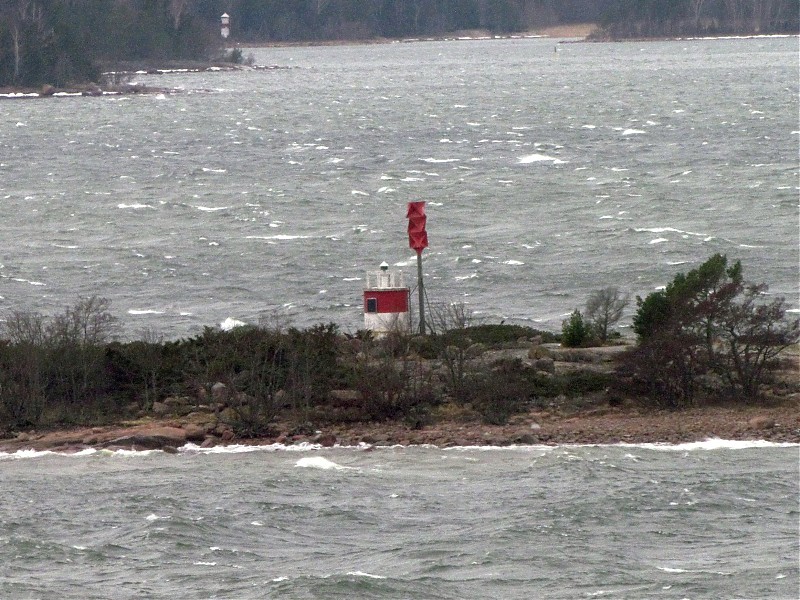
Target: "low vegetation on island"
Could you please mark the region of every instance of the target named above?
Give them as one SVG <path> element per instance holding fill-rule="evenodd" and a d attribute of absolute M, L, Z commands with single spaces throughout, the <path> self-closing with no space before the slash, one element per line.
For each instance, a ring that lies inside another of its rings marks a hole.
<path fill-rule="evenodd" d="M 110 301 L 98 297 L 84 298 L 54 317 L 18 311 L 5 315 L 0 338 L 0 431 L 7 437 L 36 428 L 58 428 L 165 419 L 191 425 L 197 442 L 216 443 L 249 438 L 295 440 L 334 427 L 344 428 L 371 423 L 378 427 L 394 424 L 412 432 L 448 423 L 501 425 L 545 412 L 573 415 L 588 410 L 674 411 L 721 404 L 759 406 L 785 402 L 798 404 L 797 353 L 784 360 L 783 351 L 798 344 L 800 321 L 787 319 L 784 299 L 765 296 L 766 286 L 745 283 L 740 262 L 729 265 L 725 256 L 715 255 L 696 269 L 678 276 L 663 290 L 638 299 L 632 324 L 638 340 L 624 340 L 614 330 L 628 297 L 612 287 L 591 294 L 585 313 L 575 310 L 559 335 L 516 325 L 475 324 L 463 306 L 432 307 L 433 332 L 424 336 L 398 330 L 377 339 L 367 330 L 348 335 L 332 322 L 303 329 L 267 324 L 237 327 L 229 331 L 209 327 L 195 337 L 165 342 L 151 332 L 134 341 L 119 341 L 119 323 L 110 311 Z"/>

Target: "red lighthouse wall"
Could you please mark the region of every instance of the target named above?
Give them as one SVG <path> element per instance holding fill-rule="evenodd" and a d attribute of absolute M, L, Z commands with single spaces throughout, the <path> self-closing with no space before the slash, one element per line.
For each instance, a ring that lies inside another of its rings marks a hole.
<path fill-rule="evenodd" d="M 364 309 L 365 313 L 408 313 L 409 293 L 408 289 L 396 289 L 394 290 L 369 290 L 364 292 Z M 369 306 L 372 304 L 369 300 L 375 300 L 375 307 Z"/>

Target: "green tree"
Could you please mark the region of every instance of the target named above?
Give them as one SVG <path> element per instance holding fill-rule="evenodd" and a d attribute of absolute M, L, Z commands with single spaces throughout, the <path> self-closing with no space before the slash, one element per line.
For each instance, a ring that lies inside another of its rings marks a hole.
<path fill-rule="evenodd" d="M 728 268 L 726 256 L 717 254 L 687 274 L 678 274 L 665 290 L 652 293 L 646 299 L 637 298 L 638 310 L 634 318 L 634 329 L 639 337 L 639 345 L 630 355 L 635 374 L 665 404 L 673 406 L 693 403 L 702 377 L 713 376 L 726 383 L 733 394 L 747 398 L 754 397 L 763 383 L 767 371 L 781 351 L 798 340 L 800 321 L 785 321 L 785 304 L 782 298 L 763 303 L 761 296 L 766 288 L 764 284 L 746 285 L 739 260 Z"/>
<path fill-rule="evenodd" d="M 589 337 L 590 333 L 589 327 L 585 322 L 583 316 L 579 310 L 575 309 L 568 319 L 562 322 L 562 345 L 569 347 L 578 347 L 584 344 Z"/>

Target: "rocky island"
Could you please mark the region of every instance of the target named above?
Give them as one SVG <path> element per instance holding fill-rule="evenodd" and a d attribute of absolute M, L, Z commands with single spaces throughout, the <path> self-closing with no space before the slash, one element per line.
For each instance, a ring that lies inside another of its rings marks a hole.
<path fill-rule="evenodd" d="M 796 350 L 786 356 L 770 387 L 758 402 L 736 402 L 722 399 L 682 410 L 655 408 L 635 399 L 621 399 L 607 388 L 577 396 L 559 395 L 511 416 L 503 423 L 489 423 L 470 408 L 452 401 L 439 404 L 424 423 L 412 423 L 406 418 L 367 422 L 321 422 L 317 425 L 280 417 L 259 434 L 238 431 L 239 416 L 228 387 L 220 381 L 211 386 L 210 397 L 170 397 L 154 404 L 148 413 L 110 424 L 22 430 L 0 441 L 0 452 L 13 452 L 30 449 L 72 453 L 88 448 L 173 451 L 189 443 L 204 447 L 219 445 L 317 444 L 322 447 L 345 446 L 367 447 L 396 445 L 475 446 L 642 443 L 687 443 L 717 438 L 727 440 L 762 440 L 781 443 L 800 443 L 800 383 L 797 378 L 800 356 Z M 488 350 L 474 361 L 518 360 L 527 369 L 539 364 L 541 377 L 590 377 L 612 373 L 620 354 L 629 349 L 626 345 L 576 350 L 564 349 L 555 344 L 539 345 L 521 341 L 510 348 Z M 331 390 L 328 400 L 336 410 L 364 401 L 358 390 Z M 425 370 L 447 369 L 437 361 L 425 361 Z M 552 358 L 542 362 L 542 349 Z"/>

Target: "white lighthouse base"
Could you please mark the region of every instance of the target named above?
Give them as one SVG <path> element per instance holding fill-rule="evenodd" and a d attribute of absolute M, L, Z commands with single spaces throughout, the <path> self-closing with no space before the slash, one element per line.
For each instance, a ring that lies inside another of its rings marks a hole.
<path fill-rule="evenodd" d="M 410 333 L 410 323 L 408 311 L 401 313 L 365 313 L 365 329 L 372 331 L 375 336 L 379 337 L 392 332 L 406 333 Z"/>

